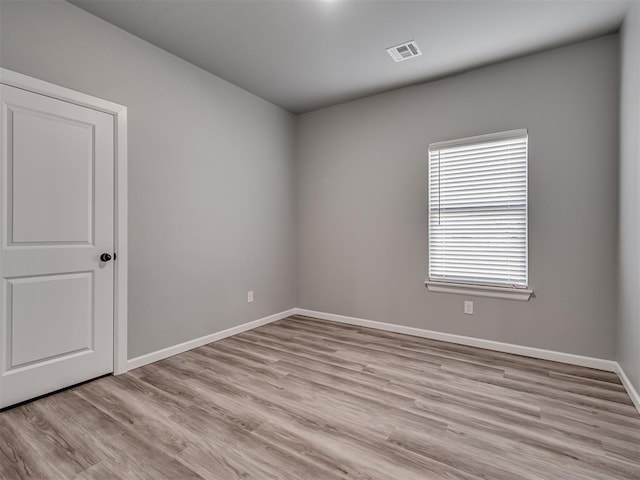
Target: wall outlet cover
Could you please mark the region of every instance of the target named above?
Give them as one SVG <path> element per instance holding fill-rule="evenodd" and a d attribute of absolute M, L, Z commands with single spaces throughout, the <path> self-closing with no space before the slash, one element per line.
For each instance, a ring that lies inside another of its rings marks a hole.
<path fill-rule="evenodd" d="M 464 301 L 464 313 L 468 315 L 473 315 L 473 301 Z"/>

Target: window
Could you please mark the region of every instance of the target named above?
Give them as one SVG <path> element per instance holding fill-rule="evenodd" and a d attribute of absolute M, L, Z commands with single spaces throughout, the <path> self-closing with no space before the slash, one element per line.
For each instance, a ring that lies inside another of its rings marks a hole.
<path fill-rule="evenodd" d="M 428 286 L 433 291 L 457 291 L 466 289 L 472 293 L 511 298 L 528 299 L 531 292 L 528 288 L 527 187 L 528 139 L 526 129 L 431 144 L 429 148 L 429 253 Z"/>

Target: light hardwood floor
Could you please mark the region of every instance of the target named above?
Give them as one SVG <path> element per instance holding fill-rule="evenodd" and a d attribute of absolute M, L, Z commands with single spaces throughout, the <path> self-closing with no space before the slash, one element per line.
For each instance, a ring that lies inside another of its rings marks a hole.
<path fill-rule="evenodd" d="M 276 479 L 493 480 L 640 479 L 640 417 L 615 374 L 429 340 L 300 317 L 292 317 L 138 369 L 117 377 L 105 377 L 0 413 L 0 478 L 13 479 Z"/>

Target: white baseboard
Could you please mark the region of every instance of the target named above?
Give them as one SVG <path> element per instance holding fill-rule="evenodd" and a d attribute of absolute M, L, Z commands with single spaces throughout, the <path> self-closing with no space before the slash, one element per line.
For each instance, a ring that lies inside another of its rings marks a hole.
<path fill-rule="evenodd" d="M 415 336 L 501 352 L 514 354 L 602 370 L 616 373 L 618 365 L 616 361 L 602 359 L 518 345 L 458 335 L 381 322 L 297 308 L 296 314 L 342 323 Z"/>
<path fill-rule="evenodd" d="M 640 394 L 634 387 L 629 379 L 626 375 L 621 365 L 618 362 L 616 365 L 616 372 L 635 406 L 640 414 Z"/>
<path fill-rule="evenodd" d="M 228 329 L 201 337 L 134 358 L 127 361 L 127 370 L 132 370 L 143 366 L 184 352 L 237 334 L 250 330 L 287 317 L 295 314 L 296 309 L 291 309 L 278 313 L 253 321 L 248 322 Z"/>
<path fill-rule="evenodd" d="M 615 372 L 620 378 L 632 401 L 640 414 L 640 394 L 635 389 L 618 362 L 614 361 L 512 344 L 476 338 L 387 323 L 340 315 L 298 308 L 294 308 L 282 312 L 182 343 L 128 360 L 127 365 L 127 370 L 131 370 L 163 359 L 273 322 L 294 315 L 300 315 L 352 325 L 387 331 L 458 344 L 564 363 L 606 371 Z"/>

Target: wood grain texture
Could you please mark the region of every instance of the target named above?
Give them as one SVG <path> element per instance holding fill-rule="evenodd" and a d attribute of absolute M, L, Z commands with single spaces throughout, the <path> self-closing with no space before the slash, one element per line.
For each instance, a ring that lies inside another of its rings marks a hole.
<path fill-rule="evenodd" d="M 616 374 L 414 337 L 295 316 L 146 366 L 117 377 L 105 377 L 0 413 L 0 479 L 221 479 L 307 479 L 454 480 L 640 479 L 640 418 Z"/>

